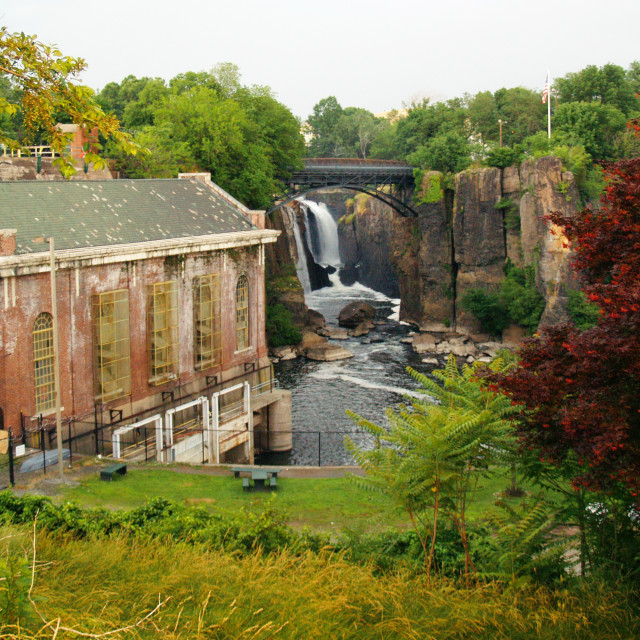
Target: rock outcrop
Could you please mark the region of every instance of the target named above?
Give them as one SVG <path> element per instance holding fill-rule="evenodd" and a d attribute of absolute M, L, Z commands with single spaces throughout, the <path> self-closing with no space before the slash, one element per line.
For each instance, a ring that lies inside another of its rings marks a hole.
<path fill-rule="evenodd" d="M 414 209 L 419 213 L 418 218 L 405 218 L 395 214 L 393 220 L 392 239 L 390 244 L 391 262 L 397 274 L 401 301 L 400 319 L 414 323 L 426 331 L 447 331 L 455 322 L 454 295 L 455 275 L 453 271 L 451 226 L 452 222 L 451 195 L 443 187 L 442 173 L 437 172 L 426 172 L 416 190 Z"/>
<path fill-rule="evenodd" d="M 507 259 L 517 266 L 533 267 L 539 292 L 544 296 L 546 306 L 541 323 L 552 324 L 565 320 L 568 290 L 576 287 L 570 265 L 570 253 L 559 230 L 551 228 L 544 216 L 554 211 L 570 216 L 578 210 L 579 196 L 572 173 L 563 171 L 560 158 L 545 157 L 524 162 L 519 167 L 470 169 L 457 175 L 452 185 L 438 172 L 423 172 L 416 187 L 413 208 L 419 214 L 414 218 L 403 217 L 382 203 L 363 194 L 348 199 L 348 192 L 334 189 L 328 198 L 320 191 L 314 197 L 341 213 L 339 201 L 345 202 L 345 213 L 339 224 L 340 250 L 345 267 L 341 274 L 343 281 L 359 281 L 385 293 L 401 298 L 400 319 L 412 323 L 423 332 L 445 333 L 452 331 L 473 336 L 475 340 L 486 339 L 476 318 L 462 308 L 462 299 L 470 289 L 498 290 L 504 277 L 503 269 Z M 300 305 L 302 301 L 291 292 L 283 297 L 283 304 L 292 310 L 300 321 L 308 322 L 307 313 Z M 505 340 L 514 341 L 519 338 L 519 329 L 512 327 L 505 331 Z M 296 262 L 295 246 L 283 251 L 283 258 Z M 354 328 L 365 318 L 360 318 L 347 326 Z"/>
<path fill-rule="evenodd" d="M 348 304 L 342 308 L 337 319 L 340 327 L 355 328 L 367 321 L 372 321 L 376 314 L 375 308 L 368 303 L 362 301 L 358 302 L 353 302 Z"/>
<path fill-rule="evenodd" d="M 520 170 L 522 185 L 522 196 L 520 200 L 521 244 L 524 263 L 536 266 L 536 283 L 539 291 L 545 297 L 546 305 L 540 324 L 553 324 L 567 320 L 566 308 L 568 289 L 577 287 L 571 267 L 571 254 L 561 230 L 545 220 L 545 216 L 553 212 L 558 212 L 568 216 L 575 215 L 578 210 L 579 196 L 572 172 L 563 172 L 560 160 L 554 157 L 544 157 L 533 161 L 523 163 Z"/>
<path fill-rule="evenodd" d="M 341 260 L 344 265 L 341 274 L 342 281 L 346 284 L 351 284 L 356 281 L 392 297 L 399 297 L 398 280 L 392 266 L 389 248 L 393 238 L 395 212 L 383 203 L 364 194 L 359 194 L 347 200 L 346 214 L 340 218 L 338 226 Z"/>
<path fill-rule="evenodd" d="M 503 271 L 506 255 L 504 224 L 502 211 L 496 206 L 501 199 L 501 170 L 496 168 L 482 168 L 463 172 L 457 175 L 455 181 L 455 196 L 453 208 L 453 226 L 454 268 L 456 272 L 455 293 L 456 329 L 462 333 L 478 333 L 482 327 L 473 315 L 465 311 L 461 303 L 462 299 L 469 290 L 476 288 L 488 290 L 498 289 L 504 277 Z"/>

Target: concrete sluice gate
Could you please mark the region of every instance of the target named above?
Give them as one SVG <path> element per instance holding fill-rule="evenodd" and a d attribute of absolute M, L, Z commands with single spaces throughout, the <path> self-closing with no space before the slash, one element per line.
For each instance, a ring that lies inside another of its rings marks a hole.
<path fill-rule="evenodd" d="M 112 458 L 132 461 L 186 462 L 191 463 L 254 462 L 256 452 L 274 451 L 279 452 L 292 450 L 291 417 L 291 391 L 272 387 L 272 380 L 252 385 L 246 381 L 207 396 L 200 396 L 180 405 L 117 429 L 112 434 Z"/>

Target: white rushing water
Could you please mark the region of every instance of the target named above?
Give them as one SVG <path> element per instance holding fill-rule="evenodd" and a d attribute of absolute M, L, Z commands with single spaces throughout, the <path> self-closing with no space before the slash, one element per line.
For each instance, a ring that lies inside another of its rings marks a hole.
<path fill-rule="evenodd" d="M 289 207 L 283 207 L 282 211 L 284 215 L 288 216 L 289 222 L 292 226 L 295 240 L 298 259 L 297 258 L 296 270 L 298 278 L 304 290 L 305 294 L 310 293 L 311 289 L 308 266 L 302 237 L 294 211 Z"/>
<path fill-rule="evenodd" d="M 305 218 L 306 236 L 307 244 L 316 263 L 323 266 L 332 266 L 337 268 L 341 266 L 337 225 L 327 207 L 324 203 L 318 203 L 301 198 L 297 200 L 302 203 Z M 313 225 L 317 230 L 317 235 L 314 239 L 312 231 Z M 313 217 L 313 222 L 310 218 L 310 213 Z"/>

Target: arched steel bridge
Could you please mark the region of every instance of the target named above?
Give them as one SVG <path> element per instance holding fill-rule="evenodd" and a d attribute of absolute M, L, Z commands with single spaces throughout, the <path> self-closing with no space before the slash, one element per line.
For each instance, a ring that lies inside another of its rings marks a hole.
<path fill-rule="evenodd" d="M 383 202 L 394 209 L 401 215 L 409 217 L 418 216 L 411 206 L 414 187 L 413 169 L 411 165 L 403 162 L 390 160 L 376 160 L 353 158 L 306 158 L 304 162 L 304 168 L 293 173 L 287 184 L 287 189 L 277 200 L 277 204 L 267 212 L 267 216 L 276 209 L 294 199 L 323 188 L 338 187 L 363 192 Z"/>

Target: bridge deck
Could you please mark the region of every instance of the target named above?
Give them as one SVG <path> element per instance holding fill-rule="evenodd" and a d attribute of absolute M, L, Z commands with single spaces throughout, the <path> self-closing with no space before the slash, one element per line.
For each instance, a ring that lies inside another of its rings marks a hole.
<path fill-rule="evenodd" d="M 391 206 L 401 215 L 410 216 L 417 215 L 412 208 L 411 194 L 414 186 L 413 167 L 408 163 L 392 160 L 349 158 L 305 158 L 304 168 L 293 173 L 289 179 L 284 199 L 269 212 L 296 197 L 310 191 L 327 187 L 342 187 L 367 193 Z"/>
<path fill-rule="evenodd" d="M 367 185 L 398 184 L 406 185 L 413 180 L 413 167 L 406 163 L 397 161 L 344 158 L 306 158 L 304 162 L 304 169 L 294 172 L 289 181 L 291 185 L 321 186 L 355 184 L 361 186 Z"/>

